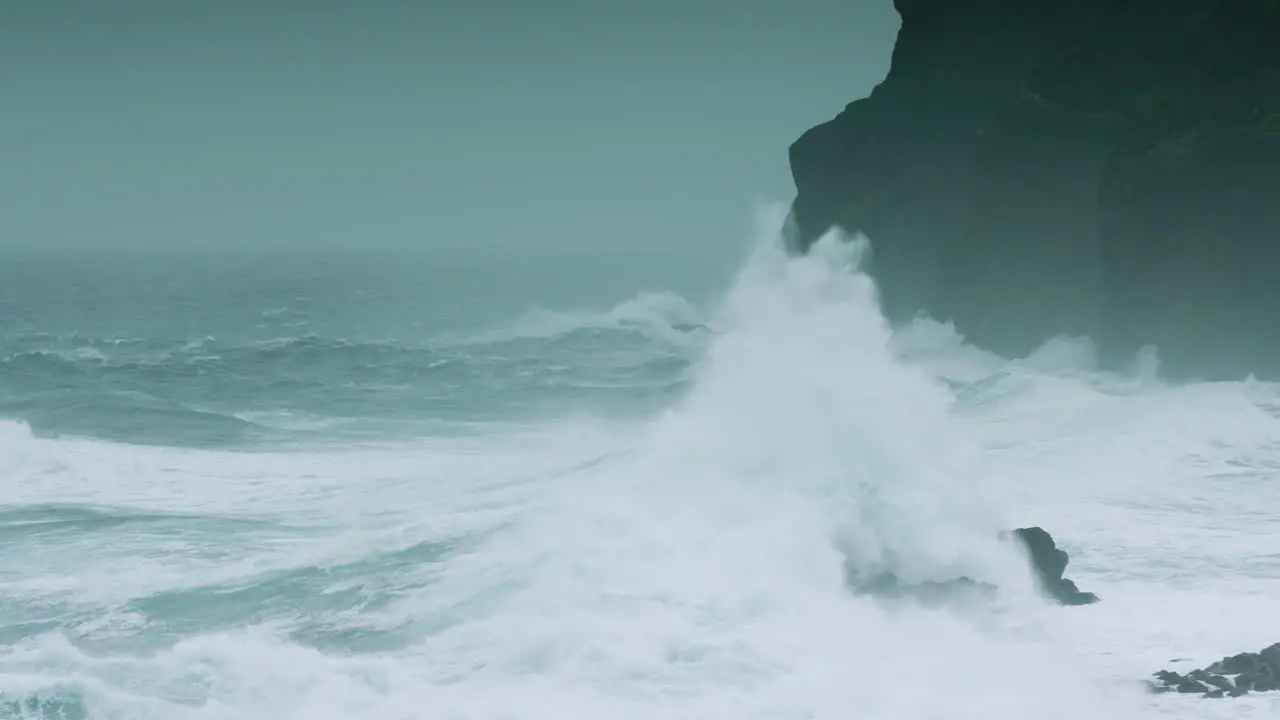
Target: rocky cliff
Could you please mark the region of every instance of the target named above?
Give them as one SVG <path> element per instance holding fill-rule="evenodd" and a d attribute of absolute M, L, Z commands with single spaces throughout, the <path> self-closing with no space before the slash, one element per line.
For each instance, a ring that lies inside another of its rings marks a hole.
<path fill-rule="evenodd" d="M 1157 345 L 1165 375 L 1214 379 L 1280 376 L 1280 0 L 1079 0 L 1047 4 L 1020 0 L 893 0 L 902 20 L 889 74 L 868 98 L 851 103 L 837 117 L 806 132 L 789 150 L 797 194 L 793 207 L 795 249 L 802 251 L 831 226 L 868 235 L 874 248 L 871 269 L 881 286 L 886 312 L 897 321 L 921 311 L 951 322 L 972 342 L 1005 355 L 1023 355 L 1055 334 L 1089 335 L 1110 364 L 1124 363 L 1141 345 Z"/>

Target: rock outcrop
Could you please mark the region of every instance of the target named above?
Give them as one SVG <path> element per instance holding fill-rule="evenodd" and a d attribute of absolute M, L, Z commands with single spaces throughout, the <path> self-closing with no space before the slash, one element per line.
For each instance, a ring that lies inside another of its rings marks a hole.
<path fill-rule="evenodd" d="M 792 210 L 794 249 L 803 251 L 832 225 L 868 236 L 874 249 L 871 264 L 889 317 L 900 322 L 921 311 L 954 324 L 970 341 L 1001 354 L 1022 356 L 1053 335 L 1089 335 L 1108 365 L 1127 363 L 1142 346 L 1155 344 L 1167 376 L 1224 379 L 1280 376 L 1280 284 L 1273 279 L 1280 264 L 1280 31 L 1280 3 L 1273 0 L 1087 0 L 1036 4 L 1017 0 L 893 0 L 902 20 L 889 74 L 868 98 L 851 103 L 837 117 L 806 132 L 789 150 L 797 194 Z"/>
<path fill-rule="evenodd" d="M 845 567 L 845 584 L 856 594 L 901 597 L 908 597 L 927 603 L 938 603 L 964 594 L 988 594 L 997 590 L 994 586 L 965 577 L 917 583 L 903 583 L 893 572 L 881 571 L 868 575 L 847 561 Z M 1063 578 L 1069 559 L 1068 553 L 1058 548 L 1050 533 L 1038 527 L 1018 528 L 1005 536 L 1011 535 L 1022 544 L 1039 585 L 1048 597 L 1062 605 L 1085 605 L 1097 602 L 1099 598 L 1093 593 L 1081 592 L 1073 581 Z"/>
<path fill-rule="evenodd" d="M 1051 535 L 1040 527 L 1018 528 L 1013 533 L 1024 545 L 1029 555 L 1032 567 L 1044 592 L 1062 605 L 1085 605 L 1097 602 L 1099 598 L 1093 593 L 1080 591 L 1074 582 L 1064 577 L 1065 570 L 1069 562 L 1069 554 L 1057 547 Z"/>
<path fill-rule="evenodd" d="M 1150 683 L 1152 691 L 1197 694 L 1212 698 L 1241 696 L 1251 691 L 1263 692 L 1280 690 L 1280 642 L 1255 653 L 1243 653 L 1222 659 L 1204 668 L 1182 674 L 1169 670 L 1163 670 L 1154 674 Z"/>

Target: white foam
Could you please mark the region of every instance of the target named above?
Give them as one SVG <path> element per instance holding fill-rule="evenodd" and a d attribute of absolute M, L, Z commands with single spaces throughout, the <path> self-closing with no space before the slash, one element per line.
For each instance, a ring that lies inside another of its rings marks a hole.
<path fill-rule="evenodd" d="M 127 601 L 161 592 L 253 581 L 271 572 L 342 565 L 376 554 L 467 535 L 480 543 L 430 570 L 430 581 L 357 620 L 361 627 L 403 631 L 399 649 L 335 658 L 301 646 L 287 635 L 305 617 L 229 632 L 211 630 L 150 654 L 90 653 L 49 633 L 0 650 L 0 692 L 10 696 L 65 689 L 86 697 L 92 717 L 259 718 L 687 718 L 1097 720 L 1146 717 L 1260 717 L 1277 707 L 1267 696 L 1219 703 L 1143 695 L 1136 682 L 1175 656 L 1200 660 L 1268 644 L 1280 635 L 1269 601 L 1280 591 L 1266 549 L 1279 540 L 1271 512 L 1280 507 L 1268 477 L 1280 463 L 1273 389 L 1256 383 L 1170 388 L 1148 375 L 1128 378 L 1096 374 L 1086 344 L 1061 339 L 1014 363 L 966 347 L 951 329 L 923 319 L 897 334 L 885 326 L 871 279 L 857 270 L 862 246 L 825 240 L 805 259 L 788 259 L 777 248 L 780 211 L 762 218 L 761 241 L 719 309 L 690 393 L 658 419 L 634 425 L 567 424 L 391 447 L 259 454 L 128 447 L 88 441 L 36 439 L 24 426 L 0 422 L 0 504 L 86 504 L 140 512 L 178 512 L 264 520 L 264 526 L 226 538 L 227 547 L 159 546 L 153 541 L 61 548 L 50 540 L 44 557 L 0 557 L 5 597 L 103 607 L 106 631 L 134 628 Z M 996 581 L 1005 590 L 998 604 L 930 609 L 853 597 L 842 584 L 843 557 L 866 569 L 886 568 L 911 581 L 965 575 Z M 1067 609 L 1049 606 L 1033 595 L 1024 565 L 994 538 L 998 529 L 1041 523 L 1073 552 L 1070 575 L 1105 598 L 1098 606 Z M 599 321 L 608 324 L 683 313 L 680 303 L 643 298 Z M 580 316 L 538 334 L 582 326 Z M 971 383 L 955 395 L 942 377 Z"/>
<path fill-rule="evenodd" d="M 603 311 L 585 309 L 573 311 L 553 310 L 542 308 L 531 309 L 513 323 L 481 332 L 447 335 L 438 339 L 453 345 L 489 344 L 522 340 L 546 340 L 583 330 L 608 330 L 633 329 L 663 342 L 687 344 L 687 337 L 681 326 L 695 326 L 701 323 L 702 315 L 696 307 L 680 296 L 669 292 L 646 292 Z"/>

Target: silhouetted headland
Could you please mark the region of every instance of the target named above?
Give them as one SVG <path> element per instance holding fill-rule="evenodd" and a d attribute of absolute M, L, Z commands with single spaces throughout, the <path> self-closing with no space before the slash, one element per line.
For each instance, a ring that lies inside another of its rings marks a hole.
<path fill-rule="evenodd" d="M 1035 4 L 1014 0 L 894 0 L 902 20 L 889 74 L 870 96 L 803 134 L 789 149 L 797 196 L 793 206 L 792 248 L 802 252 L 832 226 L 866 234 L 873 246 L 872 268 L 890 318 L 901 321 L 921 311 L 954 324 L 970 341 L 1000 354 L 1021 356 L 1055 335 L 1089 335 L 1107 366 L 1127 363 L 1143 345 L 1158 345 L 1162 372 L 1172 378 L 1228 379 L 1280 377 L 1280 74 L 1280 3 L 1274 0 L 1090 0 Z"/>

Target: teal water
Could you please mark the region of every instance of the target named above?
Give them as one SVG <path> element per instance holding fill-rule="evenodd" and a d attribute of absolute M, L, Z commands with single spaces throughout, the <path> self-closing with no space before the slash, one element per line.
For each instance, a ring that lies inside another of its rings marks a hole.
<path fill-rule="evenodd" d="M 0 262 L 0 415 L 25 419 L 37 433 L 78 435 L 138 443 L 201 446 L 396 436 L 484 421 L 516 421 L 604 405 L 641 411 L 671 398 L 701 330 L 696 300 L 724 282 L 726 269 L 705 258 L 599 252 L 548 254 L 519 251 L 496 257 L 423 251 L 416 253 L 155 254 L 11 253 Z"/>
<path fill-rule="evenodd" d="M 1264 695 L 1223 702 L 1144 694 L 1139 680 L 1177 656 L 1206 661 L 1275 642 L 1277 627 L 1280 392 L 1264 383 L 1169 386 L 1146 364 L 1127 374 L 1097 373 L 1086 342 L 1059 338 L 1027 358 L 995 358 L 929 318 L 891 329 L 880 314 L 873 280 L 859 270 L 858 246 L 821 245 L 811 258 L 786 258 L 779 250 L 780 213 L 771 214 L 745 257 L 588 252 L 555 256 L 528 250 L 487 257 L 452 254 L 7 254 L 0 257 L 0 719 L 530 718 L 827 720 L 831 718 L 1048 720 L 1269 717 L 1278 699 Z M 853 597 L 841 584 L 844 562 L 922 580 L 968 575 L 1002 587 L 995 605 L 930 608 Z M 1064 611 L 1037 595 L 1022 560 L 994 538 L 1010 525 L 1046 525 L 1073 556 L 1069 574 L 1103 603 Z"/>

